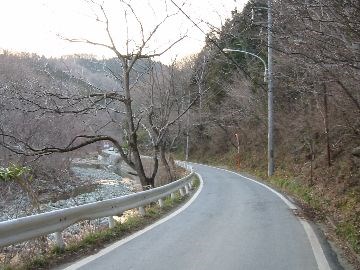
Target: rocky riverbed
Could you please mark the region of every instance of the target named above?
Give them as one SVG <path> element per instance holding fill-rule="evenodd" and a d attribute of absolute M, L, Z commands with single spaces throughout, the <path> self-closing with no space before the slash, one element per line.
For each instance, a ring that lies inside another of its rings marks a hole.
<path fill-rule="evenodd" d="M 113 172 L 108 171 L 104 169 L 83 168 L 77 167 L 73 167 L 72 169 L 75 175 L 80 178 L 87 179 L 92 179 L 92 183 L 86 187 L 79 187 L 75 192 L 80 194 L 73 197 L 66 199 L 59 200 L 55 202 L 51 202 L 47 203 L 44 207 L 50 209 L 57 209 L 90 203 L 103 200 L 117 197 L 129 194 L 133 192 L 131 187 L 122 182 L 122 177 L 117 174 Z"/>
<path fill-rule="evenodd" d="M 48 192 L 43 193 L 39 198 L 40 202 L 40 212 L 48 212 L 53 210 L 71 207 L 126 195 L 134 192 L 137 188 L 135 181 L 131 179 L 122 177 L 114 171 L 120 171 L 115 166 L 110 164 L 109 160 L 101 157 L 99 158 L 79 159 L 75 159 L 71 168 L 73 174 L 79 181 L 79 186 L 70 186 L 66 189 L 55 193 L 53 189 Z M 24 194 L 20 194 L 9 201 L 3 204 L 0 216 L 0 221 L 3 221 L 36 213 L 36 211 L 31 208 L 31 204 L 28 198 Z"/>

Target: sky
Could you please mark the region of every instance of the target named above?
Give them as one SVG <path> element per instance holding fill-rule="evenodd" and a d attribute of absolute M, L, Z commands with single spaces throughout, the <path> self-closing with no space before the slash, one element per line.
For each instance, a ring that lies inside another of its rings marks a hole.
<path fill-rule="evenodd" d="M 145 39 L 160 22 L 164 21 L 159 27 L 144 50 L 145 53 L 152 53 L 162 51 L 180 38 L 186 36 L 183 40 L 175 45 L 166 53 L 156 60 L 168 63 L 175 59 L 180 59 L 200 51 L 204 43 L 204 35 L 168 0 L 127 0 L 131 7 L 120 4 L 121 0 L 62 0 L 0 0 L 1 7 L 0 12 L 0 50 L 35 53 L 49 57 L 58 57 L 71 54 L 93 54 L 100 58 L 105 57 L 112 57 L 113 53 L 107 49 L 81 43 L 72 43 L 64 39 L 86 39 L 100 43 L 111 44 L 106 32 L 105 18 L 97 3 L 104 3 L 104 10 L 109 22 L 109 30 L 119 51 L 126 52 L 127 43 L 129 52 L 134 51 L 141 42 L 142 38 L 140 34 L 142 27 Z M 209 25 L 220 27 L 236 7 L 239 12 L 248 0 L 174 0 L 192 19 L 198 23 L 206 33 L 209 29 Z"/>

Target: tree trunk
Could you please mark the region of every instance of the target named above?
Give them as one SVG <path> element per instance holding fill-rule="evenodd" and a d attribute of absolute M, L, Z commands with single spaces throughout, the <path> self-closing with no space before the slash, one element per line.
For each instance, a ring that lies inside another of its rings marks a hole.
<path fill-rule="evenodd" d="M 153 171 L 152 176 L 146 181 L 148 181 L 148 185 L 152 186 L 150 187 L 155 187 L 155 179 L 158 169 L 159 165 L 158 158 L 158 147 L 155 147 L 154 150 L 155 151 L 153 159 L 154 163 L 153 167 Z"/>
<path fill-rule="evenodd" d="M 325 82 L 323 86 L 324 92 L 324 117 L 325 131 L 326 139 L 327 155 L 327 159 L 328 167 L 331 167 L 331 150 L 330 145 L 329 130 L 329 126 L 328 107 L 328 103 L 327 88 Z"/>
<path fill-rule="evenodd" d="M 171 182 L 175 179 L 174 178 L 172 174 L 171 169 L 168 162 L 166 158 L 165 151 L 165 145 L 162 145 L 160 148 L 160 157 L 162 165 L 164 166 L 167 173 L 168 179 L 169 180 L 165 183 L 162 184 L 166 184 Z"/>
<path fill-rule="evenodd" d="M 128 136 L 129 150 L 131 152 L 134 159 L 135 168 L 138 174 L 141 184 L 143 188 L 149 185 L 153 186 L 153 179 L 147 178 L 144 169 L 140 156 L 138 145 L 136 128 L 135 127 L 133 115 L 131 103 L 132 103 L 130 92 L 130 71 L 128 61 L 127 59 L 123 59 L 123 75 L 124 79 L 123 84 L 125 95 L 126 102 L 125 100 L 124 105 L 125 103 L 126 116 L 128 124 L 129 132 Z"/>

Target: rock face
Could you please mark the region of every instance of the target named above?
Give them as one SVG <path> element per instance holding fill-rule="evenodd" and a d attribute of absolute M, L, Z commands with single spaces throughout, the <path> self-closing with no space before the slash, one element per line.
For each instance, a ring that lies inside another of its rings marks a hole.
<path fill-rule="evenodd" d="M 360 146 L 357 147 L 352 150 L 352 155 L 360 158 Z"/>

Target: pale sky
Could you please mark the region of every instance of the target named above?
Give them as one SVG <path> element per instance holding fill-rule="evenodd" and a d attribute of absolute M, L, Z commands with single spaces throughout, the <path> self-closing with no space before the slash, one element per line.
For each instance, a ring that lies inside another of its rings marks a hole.
<path fill-rule="evenodd" d="M 58 35 L 69 38 L 82 38 L 102 43 L 109 43 L 104 24 L 96 20 L 97 15 L 102 21 L 101 10 L 87 0 L 0 0 L 0 48 L 18 52 L 23 51 L 34 53 L 41 55 L 58 57 L 64 55 L 79 53 L 95 54 L 99 57 L 112 57 L 112 53 L 107 50 L 82 44 L 75 44 L 62 40 Z M 179 43 L 158 60 L 168 64 L 174 58 L 178 59 L 200 51 L 204 41 L 204 36 L 199 30 L 195 28 L 183 14 L 179 13 L 166 20 L 158 30 L 147 48 L 147 53 L 162 50 L 185 33 L 188 37 Z M 197 22 L 204 21 L 199 25 L 207 32 L 209 28 L 205 22 L 218 27 L 230 16 L 235 7 L 240 11 L 247 0 L 173 0 L 189 15 Z M 140 43 L 141 38 L 139 34 L 140 26 L 128 7 L 125 11 L 119 0 L 104 0 L 104 7 L 110 23 L 110 31 L 119 50 L 124 52 L 126 40 L 130 40 L 129 45 L 130 50 Z M 141 21 L 146 37 L 166 15 L 175 13 L 178 9 L 168 0 L 127 0 L 131 5 L 137 17 Z M 127 24 L 125 18 L 125 12 L 127 12 Z"/>

